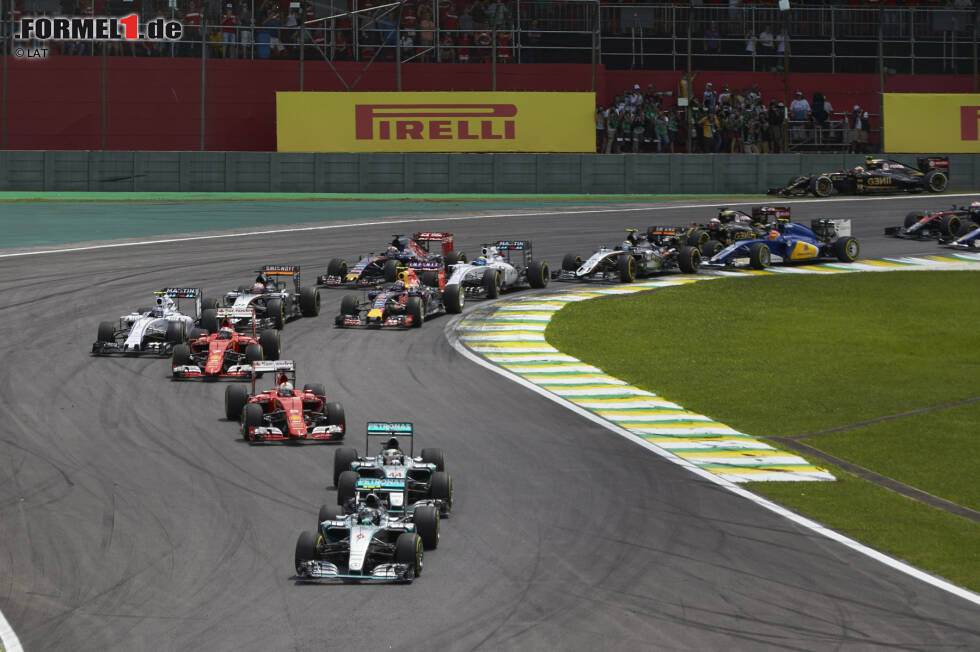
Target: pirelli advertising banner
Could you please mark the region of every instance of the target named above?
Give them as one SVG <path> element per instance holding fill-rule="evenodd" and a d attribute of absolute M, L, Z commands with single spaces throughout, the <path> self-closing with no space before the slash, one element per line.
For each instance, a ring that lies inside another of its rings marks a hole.
<path fill-rule="evenodd" d="M 281 152 L 595 152 L 594 121 L 595 99 L 592 93 L 510 92 L 277 92 L 277 149 Z"/>
<path fill-rule="evenodd" d="M 965 94 L 885 93 L 883 97 L 883 109 L 884 151 L 891 153 L 941 152 L 948 153 L 980 153 L 980 94 Z"/>

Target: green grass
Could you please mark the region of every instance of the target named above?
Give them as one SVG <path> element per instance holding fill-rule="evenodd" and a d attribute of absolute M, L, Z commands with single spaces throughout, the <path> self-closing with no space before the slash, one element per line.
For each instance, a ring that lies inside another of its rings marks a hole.
<path fill-rule="evenodd" d="M 980 357 L 970 344 L 972 325 L 980 323 L 980 272 L 903 272 L 720 279 L 646 293 L 570 304 L 554 316 L 545 335 L 555 347 L 622 379 L 754 436 L 783 436 L 818 431 L 980 395 Z M 752 483 L 752 489 L 863 541 L 972 588 L 980 590 L 980 525 L 916 502 L 835 469 L 838 483 Z M 805 439 L 809 445 L 975 510 L 980 502 L 980 460 L 976 454 L 976 425 L 980 404 L 971 404 Z"/>

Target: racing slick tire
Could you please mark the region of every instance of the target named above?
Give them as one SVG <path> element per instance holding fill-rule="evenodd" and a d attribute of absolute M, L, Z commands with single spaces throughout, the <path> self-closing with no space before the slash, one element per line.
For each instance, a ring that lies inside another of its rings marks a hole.
<path fill-rule="evenodd" d="M 262 349 L 263 353 L 264 359 L 269 360 L 278 360 L 280 355 L 280 338 L 279 331 L 272 329 L 268 329 L 259 333 L 258 342 Z"/>
<path fill-rule="evenodd" d="M 220 304 L 219 300 L 213 297 L 205 297 L 202 301 L 201 307 L 203 312 L 204 309 L 216 309 L 220 308 Z"/>
<path fill-rule="evenodd" d="M 620 282 L 627 283 L 633 282 L 636 278 L 637 270 L 637 264 L 632 255 L 624 254 L 617 259 L 617 267 Z"/>
<path fill-rule="evenodd" d="M 435 465 L 437 473 L 445 471 L 445 463 L 446 455 L 442 448 L 424 448 L 421 452 L 421 456 L 423 463 Z"/>
<path fill-rule="evenodd" d="M 337 488 L 337 504 L 342 507 L 349 500 L 355 498 L 356 488 L 356 483 L 360 476 L 356 471 L 343 471 L 340 475 L 336 484 Z"/>
<path fill-rule="evenodd" d="M 336 449 L 334 459 L 332 483 L 335 487 L 339 486 L 339 479 L 341 474 L 345 471 L 351 470 L 351 464 L 358 459 L 358 454 L 356 449 L 352 447 L 341 447 Z"/>
<path fill-rule="evenodd" d="M 185 328 L 183 322 L 168 322 L 166 333 L 166 341 L 172 344 L 179 344 L 185 342 L 186 338 Z"/>
<path fill-rule="evenodd" d="M 454 266 L 460 262 L 468 262 L 465 253 L 453 251 L 446 255 L 443 260 L 444 268 L 448 277 L 452 272 Z"/>
<path fill-rule="evenodd" d="M 424 505 L 414 509 L 413 520 L 416 531 L 422 540 L 423 546 L 425 550 L 433 550 L 438 547 L 440 518 L 439 511 L 435 506 Z"/>
<path fill-rule="evenodd" d="M 394 563 L 407 565 L 414 573 L 416 577 L 421 575 L 423 560 L 423 549 L 421 537 L 417 533 L 411 532 L 404 532 L 398 536 L 396 540 L 394 558 Z"/>
<path fill-rule="evenodd" d="M 252 427 L 261 427 L 263 424 L 263 411 L 262 406 L 257 403 L 249 403 L 244 406 L 242 422 L 242 435 L 245 440 L 253 441 L 248 430 Z"/>
<path fill-rule="evenodd" d="M 685 246 L 680 249 L 678 259 L 678 264 L 682 272 L 690 274 L 699 272 L 702 260 L 700 249 L 693 246 Z"/>
<path fill-rule="evenodd" d="M 914 211 L 909 213 L 905 216 L 904 223 L 904 228 L 907 229 L 911 228 L 917 222 L 924 217 L 924 213 L 921 211 Z"/>
<path fill-rule="evenodd" d="M 934 170 L 927 173 L 924 180 L 926 189 L 930 192 L 935 193 L 941 193 L 946 189 L 948 182 L 948 178 L 944 172 L 938 170 Z"/>
<path fill-rule="evenodd" d="M 208 333 L 206 330 L 199 327 L 192 328 L 188 337 L 188 341 L 191 341 L 199 339 L 203 337 L 207 337 Z"/>
<path fill-rule="evenodd" d="M 346 295 L 341 299 L 340 310 L 340 314 L 347 316 L 357 316 L 359 312 L 358 309 L 358 299 L 353 295 Z"/>
<path fill-rule="evenodd" d="M 497 298 L 499 296 L 500 284 L 500 278 L 499 271 L 493 268 L 489 268 L 484 271 L 481 281 L 481 284 L 485 291 L 486 298 L 491 299 Z"/>
<path fill-rule="evenodd" d="M 447 472 L 437 471 L 432 474 L 430 478 L 430 493 L 429 498 L 437 500 L 441 500 L 447 505 L 447 510 L 451 509 L 453 500 L 452 478 Z"/>
<path fill-rule="evenodd" d="M 207 308 L 202 310 L 201 316 L 199 322 L 199 327 L 209 333 L 216 333 L 219 328 L 219 324 L 217 316 L 217 310 L 213 308 Z"/>
<path fill-rule="evenodd" d="M 382 269 L 384 281 L 387 282 L 393 282 L 397 280 L 397 273 L 399 265 L 399 261 L 392 259 L 388 259 L 384 264 Z"/>
<path fill-rule="evenodd" d="M 424 322 L 425 316 L 423 307 L 422 298 L 418 296 L 409 296 L 407 300 L 405 309 L 407 314 L 413 317 L 412 327 L 417 328 L 421 327 Z"/>
<path fill-rule="evenodd" d="M 711 238 L 711 234 L 705 229 L 695 229 L 686 237 L 686 244 L 690 246 L 699 247 Z"/>
<path fill-rule="evenodd" d="M 300 306 L 302 317 L 314 317 L 319 315 L 321 302 L 320 298 L 319 289 L 312 287 L 303 287 L 300 293 Z"/>
<path fill-rule="evenodd" d="M 956 236 L 961 237 L 980 227 L 977 223 L 972 221 L 968 221 L 961 224 Z"/>
<path fill-rule="evenodd" d="M 320 506 L 318 514 L 317 528 L 324 521 L 340 520 L 344 518 L 344 514 L 343 509 L 338 506 L 325 504 Z"/>
<path fill-rule="evenodd" d="M 253 343 L 247 345 L 245 352 L 246 360 L 249 365 L 263 360 L 263 348 L 257 344 Z"/>
<path fill-rule="evenodd" d="M 711 239 L 700 245 L 700 251 L 703 258 L 709 259 L 723 249 L 724 245 L 719 241 L 715 239 Z"/>
<path fill-rule="evenodd" d="M 240 420 L 243 410 L 248 398 L 248 392 L 245 386 L 238 384 L 226 386 L 225 397 L 225 415 L 228 420 Z"/>
<path fill-rule="evenodd" d="M 285 318 L 284 306 L 282 300 L 278 299 L 268 299 L 266 306 L 267 317 L 272 321 L 272 327 L 276 329 L 280 329 L 284 328 Z"/>
<path fill-rule="evenodd" d="M 448 314 L 457 314 L 461 313 L 464 305 L 464 301 L 465 293 L 459 284 L 453 284 L 445 286 L 443 297 L 443 303 Z"/>
<path fill-rule="evenodd" d="M 821 197 L 828 197 L 831 193 L 833 189 L 833 182 L 830 177 L 824 175 L 820 175 L 813 178 L 810 182 L 810 191 L 814 196 Z"/>
<path fill-rule="evenodd" d="M 834 254 L 840 262 L 854 262 L 858 257 L 860 253 L 860 246 L 858 240 L 854 238 L 849 237 L 845 238 L 838 238 L 833 244 L 833 250 Z"/>
<path fill-rule="evenodd" d="M 763 242 L 757 242 L 750 245 L 749 250 L 749 264 L 751 268 L 759 270 L 769 267 L 771 263 L 771 252 L 768 245 Z"/>
<path fill-rule="evenodd" d="M 298 537 L 295 549 L 295 568 L 297 573 L 302 573 L 302 562 L 315 560 L 316 556 L 317 543 L 319 539 L 319 535 L 313 532 L 308 531 L 304 531 Z"/>
<path fill-rule="evenodd" d="M 424 286 L 433 288 L 437 288 L 439 283 L 438 280 L 438 273 L 431 270 L 423 271 L 420 277 L 420 283 Z"/>
<path fill-rule="evenodd" d="M 327 275 L 339 277 L 345 281 L 347 271 L 347 264 L 345 260 L 337 258 L 329 260 L 327 267 Z"/>
<path fill-rule="evenodd" d="M 172 356 L 172 367 L 184 366 L 190 364 L 190 347 L 185 344 L 179 344 L 173 347 Z"/>
<path fill-rule="evenodd" d="M 962 225 L 962 221 L 960 217 L 956 215 L 948 215 L 941 218 L 939 223 L 942 234 L 945 237 L 955 237 L 959 232 Z"/>
<path fill-rule="evenodd" d="M 99 342 L 115 342 L 115 322 L 107 321 L 99 322 L 97 340 Z"/>
<path fill-rule="evenodd" d="M 335 425 L 343 427 L 344 434 L 346 434 L 346 419 L 344 409 L 340 402 L 326 402 L 324 408 L 324 413 L 326 416 L 328 425 Z"/>
<path fill-rule="evenodd" d="M 531 288 L 538 289 L 546 287 L 550 279 L 550 270 L 547 262 L 538 261 L 532 260 L 528 266 L 527 271 L 527 276 L 529 284 Z"/>
<path fill-rule="evenodd" d="M 326 394 L 324 385 L 317 383 L 308 383 L 304 385 L 303 390 L 304 392 L 308 391 L 318 396 L 325 396 Z"/>
<path fill-rule="evenodd" d="M 562 263 L 562 271 L 576 271 L 582 262 L 581 257 L 574 254 L 569 253 L 564 256 Z"/>

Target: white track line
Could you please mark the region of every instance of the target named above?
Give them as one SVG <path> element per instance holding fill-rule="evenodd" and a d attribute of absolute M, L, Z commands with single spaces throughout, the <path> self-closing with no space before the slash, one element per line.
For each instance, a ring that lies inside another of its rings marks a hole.
<path fill-rule="evenodd" d="M 23 648 L 18 638 L 10 625 L 0 611 L 0 647 L 5 652 L 23 652 Z"/>
<path fill-rule="evenodd" d="M 446 221 L 463 221 L 483 219 L 515 217 L 546 217 L 587 214 L 615 213 L 736 206 L 766 203 L 766 199 L 749 202 L 702 203 L 664 206 L 654 206 L 627 208 L 566 210 L 554 211 L 511 213 L 497 213 L 448 217 L 432 217 L 374 221 L 240 232 L 235 233 L 180 237 L 130 242 L 120 242 L 86 246 L 39 250 L 0 254 L 0 258 L 5 258 L 84 251 L 104 249 L 176 243 L 203 240 L 326 230 L 393 224 Z M 800 199 L 792 200 L 792 204 L 805 203 L 829 203 L 871 201 L 904 200 L 917 198 L 910 196 L 889 197 L 839 198 L 831 199 Z M 944 198 L 974 197 L 977 193 L 940 195 Z M 926 195 L 918 198 L 940 197 L 936 195 Z M 788 198 L 778 198 L 773 201 L 783 201 Z"/>
<path fill-rule="evenodd" d="M 673 463 L 685 468 L 696 475 L 781 516 L 903 573 L 980 606 L 980 595 L 873 549 L 751 492 L 730 481 L 704 470 L 664 449 L 538 386 L 511 372 L 488 361 L 472 352 L 455 335 L 455 326 L 466 315 L 460 315 L 447 324 L 444 332 L 451 345 L 462 355 L 473 362 L 527 388 L 577 414 L 638 445 L 643 447 Z"/>

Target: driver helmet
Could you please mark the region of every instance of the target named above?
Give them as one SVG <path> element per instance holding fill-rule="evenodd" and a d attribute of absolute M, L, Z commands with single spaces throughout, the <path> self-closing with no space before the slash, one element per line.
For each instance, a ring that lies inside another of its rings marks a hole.
<path fill-rule="evenodd" d="M 401 465 L 404 457 L 401 451 L 397 448 L 386 448 L 382 454 L 383 464 L 387 466 L 394 465 Z"/>
<path fill-rule="evenodd" d="M 975 215 L 980 214 L 980 201 L 972 201 L 969 207 L 969 212 Z"/>
<path fill-rule="evenodd" d="M 400 251 L 396 246 L 392 245 L 387 248 L 387 250 L 386 254 L 391 257 L 396 257 L 399 255 Z"/>
<path fill-rule="evenodd" d="M 398 279 L 392 284 L 391 289 L 397 291 L 404 290 L 406 286 L 404 280 Z"/>
<path fill-rule="evenodd" d="M 253 293 L 260 294 L 265 291 L 265 284 L 258 280 L 252 285 L 251 291 Z"/>
<path fill-rule="evenodd" d="M 708 225 L 709 230 L 716 230 L 721 228 L 722 221 L 718 217 L 714 217 L 709 220 Z"/>
<path fill-rule="evenodd" d="M 225 340 L 229 340 L 233 338 L 234 331 L 231 327 L 226 325 L 222 327 L 219 331 L 219 339 Z"/>
<path fill-rule="evenodd" d="M 279 395 L 287 397 L 292 396 L 293 392 L 293 386 L 289 381 L 285 381 L 280 383 L 278 387 L 278 391 Z"/>
<path fill-rule="evenodd" d="M 358 511 L 358 522 L 363 525 L 379 524 L 380 520 L 380 512 L 381 502 L 379 497 L 375 494 L 371 493 L 366 496 Z"/>
<path fill-rule="evenodd" d="M 164 316 L 168 308 L 172 307 L 173 303 L 168 297 L 161 296 L 156 299 L 156 304 L 151 311 L 152 315 L 158 317 Z"/>
<path fill-rule="evenodd" d="M 483 266 L 487 265 L 487 261 L 485 257 L 484 256 L 480 256 L 475 260 L 473 264 L 477 266 Z"/>

